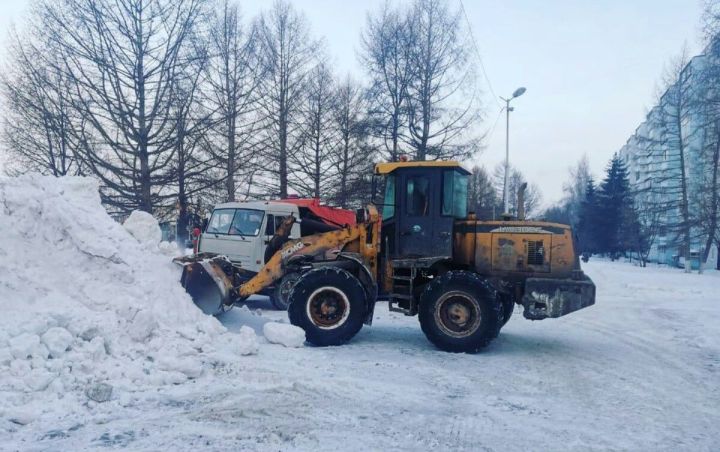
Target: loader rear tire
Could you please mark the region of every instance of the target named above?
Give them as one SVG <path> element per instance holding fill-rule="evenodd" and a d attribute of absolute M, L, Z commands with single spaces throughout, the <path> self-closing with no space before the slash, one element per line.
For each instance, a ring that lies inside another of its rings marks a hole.
<path fill-rule="evenodd" d="M 419 318 L 422 330 L 428 339 L 439 349 L 450 352 L 475 353 L 489 344 L 498 334 L 504 320 L 503 306 L 496 293 L 482 278 L 473 273 L 465 271 L 450 271 L 431 281 L 421 295 L 419 306 Z"/>
<path fill-rule="evenodd" d="M 318 346 L 340 345 L 348 341 L 357 334 L 362 327 L 366 312 L 366 294 L 361 282 L 353 275 L 342 269 L 331 267 L 314 269 L 302 275 L 295 284 L 290 294 L 289 301 L 288 315 L 291 323 L 302 328 L 305 332 L 307 341 Z"/>

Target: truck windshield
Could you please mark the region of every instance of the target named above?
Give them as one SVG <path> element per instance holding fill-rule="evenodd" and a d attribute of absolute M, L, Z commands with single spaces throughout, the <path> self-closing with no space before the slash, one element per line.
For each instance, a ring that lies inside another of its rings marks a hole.
<path fill-rule="evenodd" d="M 223 208 L 221 209 L 215 209 L 209 222 L 207 229 L 207 233 L 248 236 L 258 236 L 264 215 L 264 211 L 251 209 L 241 209 Z"/>

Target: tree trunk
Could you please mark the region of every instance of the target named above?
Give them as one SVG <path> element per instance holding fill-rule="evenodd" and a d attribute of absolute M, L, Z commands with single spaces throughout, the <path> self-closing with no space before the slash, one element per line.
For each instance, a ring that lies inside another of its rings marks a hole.
<path fill-rule="evenodd" d="M 710 218 L 710 224 L 708 228 L 708 235 L 700 262 L 700 272 L 702 272 L 703 266 L 707 260 L 717 231 L 718 201 L 718 167 L 720 163 L 720 129 L 716 137 L 716 141 L 713 153 L 711 185 L 710 187 L 711 193 Z"/>
<path fill-rule="evenodd" d="M 278 156 L 279 172 L 279 194 L 281 199 L 285 199 L 288 195 L 287 188 L 288 184 L 287 161 L 287 121 L 284 103 L 281 99 L 281 108 L 279 129 L 279 152 Z"/>
<path fill-rule="evenodd" d="M 237 105 L 237 96 L 233 85 L 231 85 L 229 59 L 229 51 L 225 57 L 225 66 L 224 70 L 225 74 L 225 84 L 227 91 L 227 144 L 228 148 L 226 184 L 227 201 L 231 202 L 235 201 L 235 174 L 236 128 L 236 114 L 235 105 Z M 224 22 L 227 23 L 227 17 Z"/>
<path fill-rule="evenodd" d="M 178 199 L 177 203 L 178 213 L 176 232 L 176 241 L 179 247 L 184 248 L 188 235 L 188 225 L 189 221 L 188 208 L 186 178 L 186 168 L 187 162 L 185 150 L 186 125 L 185 118 L 180 115 L 177 122 L 177 133 L 176 154 L 178 159 L 177 166 Z"/>
<path fill-rule="evenodd" d="M 226 179 L 225 183 L 226 187 L 227 201 L 231 202 L 235 201 L 235 194 L 236 190 L 235 183 L 235 169 L 236 161 L 235 157 L 236 145 L 236 140 L 235 127 L 236 121 L 234 113 L 231 112 L 228 121 L 228 132 L 227 141 L 228 151 L 227 158 Z"/>
<path fill-rule="evenodd" d="M 685 162 L 685 145 L 682 133 L 682 116 L 679 111 L 676 117 L 676 125 L 678 132 L 678 145 L 680 165 L 681 189 L 681 193 L 682 199 L 681 204 L 682 226 L 682 249 L 684 260 L 684 269 L 685 273 L 691 273 L 690 251 L 691 239 L 690 230 L 689 207 L 687 188 L 687 172 Z M 678 106 L 682 103 L 678 101 Z"/>
<path fill-rule="evenodd" d="M 144 61 L 143 10 L 143 6 L 139 3 L 138 7 L 136 39 L 137 52 L 136 69 L 138 104 L 138 157 L 140 165 L 140 192 L 141 198 L 139 204 L 139 209 L 152 214 L 151 176 L 149 164 L 148 141 L 148 132 L 146 122 L 146 113 L 145 84 Z"/>
<path fill-rule="evenodd" d="M 346 132 L 344 139 L 343 148 L 343 158 L 341 175 L 340 186 L 340 197 L 339 201 L 342 208 L 346 208 L 347 204 L 347 181 L 348 175 L 347 173 L 348 169 L 349 147 L 349 138 Z"/>

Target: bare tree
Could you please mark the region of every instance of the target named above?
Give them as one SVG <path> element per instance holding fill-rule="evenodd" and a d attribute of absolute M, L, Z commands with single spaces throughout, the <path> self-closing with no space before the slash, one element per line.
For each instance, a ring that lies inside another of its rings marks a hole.
<path fill-rule="evenodd" d="M 588 183 L 591 179 L 588 155 L 584 154 L 574 167 L 569 168 L 569 180 L 563 186 L 563 190 L 565 194 L 564 204 L 566 204 L 569 221 L 575 226 L 579 220 L 581 206 L 585 198 L 585 194 Z"/>
<path fill-rule="evenodd" d="M 255 137 L 261 127 L 257 99 L 257 90 L 264 72 L 258 56 L 258 35 L 255 26 L 244 28 L 237 3 L 227 0 L 218 0 L 209 23 L 209 63 L 207 67 L 205 84 L 207 108 L 212 110 L 214 121 L 212 129 L 213 139 L 206 144 L 214 165 L 219 171 L 217 175 L 225 192 L 221 199 L 225 201 L 236 201 L 239 182 L 247 188 L 253 176 L 258 170 L 258 141 Z"/>
<path fill-rule="evenodd" d="M 508 190 L 508 209 L 510 214 L 514 216 L 518 214 L 518 203 L 517 194 L 521 185 L 527 182 L 523 174 L 511 165 L 509 165 Z M 525 191 L 524 201 L 525 213 L 526 217 L 530 218 L 540 213 L 539 210 L 542 200 L 541 192 L 538 186 L 534 183 L 528 185 Z M 505 166 L 505 163 L 500 163 L 495 168 L 493 172 L 493 179 L 497 198 L 502 204 L 502 196 Z M 501 203 L 497 208 L 498 211 L 502 211 L 503 207 Z"/>
<path fill-rule="evenodd" d="M 412 76 L 411 54 L 412 32 L 405 14 L 387 3 L 375 14 L 368 14 L 365 29 L 361 37 L 362 51 L 360 58 L 371 78 L 370 96 L 372 100 L 371 111 L 376 124 L 376 129 L 386 155 L 390 161 L 397 161 L 401 153 L 401 142 L 407 122 L 407 113 L 408 91 Z"/>
<path fill-rule="evenodd" d="M 191 39 L 202 13 L 205 0 L 158 0 L 150 2 L 142 0 L 43 0 L 38 10 L 43 17 L 41 33 L 57 46 L 62 55 L 63 63 L 59 68 L 72 80 L 75 105 L 86 124 L 80 135 L 82 161 L 102 183 L 101 196 L 109 206 L 123 213 L 136 208 L 150 212 L 156 206 L 175 198 L 175 194 L 162 189 L 170 182 L 168 168 L 176 157 L 178 135 L 173 102 L 179 78 L 189 76 L 186 71 L 196 58 Z"/>
<path fill-rule="evenodd" d="M 320 49 L 319 43 L 311 38 L 306 18 L 295 10 L 287 0 L 276 0 L 271 10 L 261 14 L 257 24 L 261 61 L 265 75 L 260 84 L 259 107 L 263 116 L 263 143 L 269 167 L 266 172 L 272 179 L 268 185 L 283 199 L 288 196 L 289 171 L 288 156 L 300 151 L 302 144 L 302 108 L 306 80 Z"/>
<path fill-rule="evenodd" d="M 691 230 L 694 220 L 691 216 L 689 190 L 689 173 L 688 162 L 689 144 L 694 134 L 698 133 L 699 128 L 690 128 L 686 125 L 697 111 L 697 100 L 693 93 L 694 85 L 686 49 L 684 49 L 680 56 L 672 61 L 666 70 L 663 79 L 663 90 L 660 96 L 657 109 L 648 119 L 659 132 L 656 136 L 644 137 L 651 160 L 661 162 L 650 171 L 651 185 L 648 191 L 649 199 L 658 201 L 654 208 L 660 211 L 660 217 L 665 223 L 664 227 L 673 237 L 671 241 L 678 244 L 685 262 L 685 271 L 690 272 L 690 264 Z"/>
<path fill-rule="evenodd" d="M 333 101 L 335 94 L 335 83 L 332 75 L 326 64 L 320 62 L 311 72 L 306 81 L 306 91 L 303 114 L 302 146 L 298 151 L 289 155 L 291 165 L 292 177 L 290 184 L 302 195 L 317 198 L 326 197 L 328 190 L 335 182 L 335 149 L 337 138 L 335 125 L 333 121 Z"/>
<path fill-rule="evenodd" d="M 703 62 L 698 78 L 697 99 L 703 120 L 703 144 L 699 150 L 699 157 L 694 164 L 700 167 L 699 183 L 696 183 L 695 200 L 697 219 L 697 227 L 704 245 L 701 251 L 699 272 L 703 273 L 703 267 L 709 256 L 713 245 L 717 243 L 720 236 L 720 93 L 717 88 L 720 84 L 720 1 L 714 0 L 706 3 L 703 17 L 707 33 L 706 48 L 703 57 Z"/>
<path fill-rule="evenodd" d="M 337 130 L 338 138 L 335 148 L 335 170 L 337 174 L 336 188 L 332 198 L 335 203 L 344 208 L 349 206 L 360 207 L 359 203 L 353 201 L 368 195 L 367 176 L 368 168 L 372 166 L 374 159 L 374 151 L 368 142 L 369 121 L 366 115 L 368 101 L 361 87 L 348 76 L 340 83 L 335 92 L 333 111 L 333 120 Z"/>
<path fill-rule="evenodd" d="M 473 67 L 468 57 L 468 42 L 461 28 L 460 11 L 450 11 L 446 0 L 416 0 L 409 15 L 410 55 L 412 77 L 409 86 L 409 144 L 414 150 L 416 160 L 439 159 L 455 159 L 467 157 L 479 149 L 480 137 L 472 135 L 473 127 L 480 119 Z"/>
<path fill-rule="evenodd" d="M 641 266 L 645 267 L 648 261 L 652 246 L 655 242 L 662 228 L 661 217 L 661 211 L 655 207 L 655 203 L 640 201 L 638 203 L 636 199 L 635 206 L 639 229 L 634 245 L 631 249 L 636 251 L 640 260 Z"/>
<path fill-rule="evenodd" d="M 498 204 L 498 200 L 493 184 L 487 171 L 484 167 L 474 166 L 471 171 L 468 183 L 468 205 L 470 211 L 474 211 L 479 219 L 488 220 L 496 218 L 496 208 Z"/>
<path fill-rule="evenodd" d="M 191 69 L 192 77 L 181 77 L 175 82 L 179 85 L 172 90 L 172 105 L 171 109 L 172 119 L 175 123 L 175 132 L 177 136 L 175 143 L 175 158 L 169 163 L 169 177 L 172 181 L 164 190 L 177 193 L 177 239 L 179 243 L 184 244 L 190 229 L 191 203 L 191 197 L 199 195 L 215 184 L 215 180 L 208 178 L 207 174 L 211 167 L 211 156 L 206 153 L 208 131 L 211 126 L 211 112 L 202 106 L 202 100 L 199 95 L 199 82 L 208 59 L 198 59 L 195 66 Z M 195 213 L 199 212 L 199 206 L 194 206 Z M 198 49 L 200 55 L 206 51 Z M 204 46 L 204 41 L 199 44 Z"/>
<path fill-rule="evenodd" d="M 10 35 L 8 54 L 9 65 L 0 76 L 0 87 L 6 106 L 2 129 L 2 141 L 12 157 L 12 166 L 8 169 L 14 174 L 32 171 L 58 176 L 82 174 L 82 166 L 77 157 L 78 144 L 74 128 L 83 127 L 73 108 L 71 85 L 64 72 L 58 69 L 58 56 L 49 43 L 29 34 L 20 35 L 14 31 Z"/>

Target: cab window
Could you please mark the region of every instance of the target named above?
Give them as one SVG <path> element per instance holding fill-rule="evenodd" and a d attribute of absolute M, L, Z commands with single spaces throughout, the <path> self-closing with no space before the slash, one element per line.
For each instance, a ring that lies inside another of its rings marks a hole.
<path fill-rule="evenodd" d="M 395 175 L 388 175 L 385 180 L 385 187 L 383 203 L 382 210 L 382 215 L 383 221 L 393 217 L 395 214 Z"/>
<path fill-rule="evenodd" d="M 429 216 L 429 202 L 430 198 L 429 187 L 430 185 L 428 176 L 408 176 L 406 186 L 406 206 L 407 214 L 411 216 Z"/>
<path fill-rule="evenodd" d="M 274 235 L 276 230 L 279 228 L 283 221 L 288 215 L 286 216 L 274 214 L 267 214 L 267 220 L 265 230 L 265 235 Z"/>
<path fill-rule="evenodd" d="M 208 224 L 206 232 L 218 234 L 227 234 L 235 214 L 235 209 L 217 209 L 213 211 L 213 212 L 210 220 Z"/>
<path fill-rule="evenodd" d="M 237 209 L 229 230 L 229 235 L 256 236 L 259 234 L 262 223 L 264 212 L 259 210 L 245 209 Z"/>
<path fill-rule="evenodd" d="M 455 170 L 443 171 L 442 211 L 442 215 L 451 216 L 458 218 L 463 218 L 467 217 L 467 203 L 468 181 L 467 175 L 462 174 Z"/>
<path fill-rule="evenodd" d="M 216 234 L 238 235 L 249 236 L 258 236 L 264 215 L 264 211 L 249 209 L 237 209 L 225 208 L 214 210 L 208 225 L 206 232 Z"/>
<path fill-rule="evenodd" d="M 265 231 L 265 235 L 274 235 L 275 230 L 276 228 L 274 218 L 276 217 L 272 214 L 267 214 L 267 219 Z"/>

